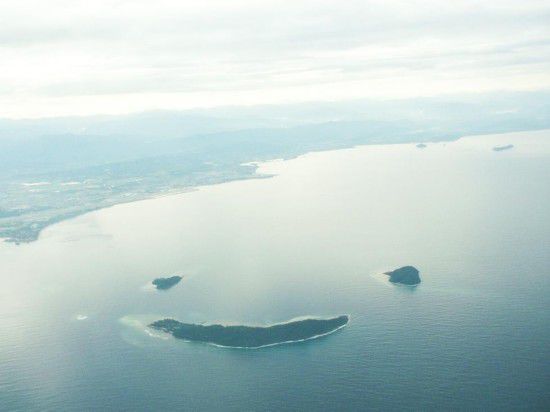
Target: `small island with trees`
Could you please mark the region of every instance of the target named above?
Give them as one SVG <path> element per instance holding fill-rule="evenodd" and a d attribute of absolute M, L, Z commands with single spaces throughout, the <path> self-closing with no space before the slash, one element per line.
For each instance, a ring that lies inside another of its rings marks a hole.
<path fill-rule="evenodd" d="M 171 276 L 173 277 L 163 278 L 158 278 L 153 280 L 152 283 L 158 290 L 167 290 L 171 288 L 177 284 L 182 280 L 182 276 Z"/>
<path fill-rule="evenodd" d="M 389 276 L 389 281 L 393 283 L 404 284 L 404 285 L 415 286 L 421 282 L 419 272 L 415 267 L 411 266 L 405 266 L 389 272 L 384 273 Z"/>

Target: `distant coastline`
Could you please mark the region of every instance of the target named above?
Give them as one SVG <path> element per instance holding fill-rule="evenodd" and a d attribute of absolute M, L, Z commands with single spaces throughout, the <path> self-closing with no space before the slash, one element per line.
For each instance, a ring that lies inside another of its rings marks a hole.
<path fill-rule="evenodd" d="M 76 182 L 73 176 L 63 176 L 59 182 L 48 180 L 49 184 L 37 187 L 47 187 L 54 191 L 59 191 L 60 186 L 68 190 L 67 194 L 73 196 L 79 196 L 88 190 L 92 190 L 93 198 L 77 207 L 70 207 L 68 211 L 63 208 L 68 205 L 62 198 L 60 205 L 32 210 L 13 208 L 0 205 L 0 241 L 17 244 L 28 243 L 38 240 L 41 232 L 49 226 L 89 213 L 119 205 L 190 192 L 208 186 L 244 180 L 271 178 L 272 175 L 259 174 L 257 170 L 259 164 L 275 159 L 289 160 L 309 153 L 345 149 L 352 147 L 376 145 L 389 145 L 409 143 L 418 136 L 401 136 L 392 141 L 383 142 L 372 140 L 346 141 L 338 144 L 313 146 L 305 148 L 298 148 L 284 155 L 278 152 L 253 156 L 253 160 L 247 159 L 234 164 L 226 164 L 214 173 L 194 174 L 192 179 L 188 179 L 187 175 L 182 175 L 183 181 L 170 180 L 150 181 L 148 179 L 130 179 L 140 187 L 132 187 L 132 192 L 118 191 L 114 188 L 109 189 L 108 198 L 96 197 L 93 191 L 97 189 L 97 181 L 88 187 L 84 179 L 77 180 L 82 184 L 67 186 L 66 182 Z M 464 136 L 458 135 L 451 137 L 444 135 L 438 136 L 426 136 L 431 142 L 455 141 L 465 137 L 481 135 L 474 133 L 470 133 Z M 492 133 L 488 131 L 482 136 L 504 134 L 500 131 Z M 511 147 L 506 147 L 495 151 L 507 150 Z M 526 130 L 526 132 L 541 131 L 537 130 Z M 513 133 L 518 131 L 507 131 L 506 133 Z M 143 159 L 146 165 L 149 160 Z M 43 183 L 37 179 L 35 183 Z"/>

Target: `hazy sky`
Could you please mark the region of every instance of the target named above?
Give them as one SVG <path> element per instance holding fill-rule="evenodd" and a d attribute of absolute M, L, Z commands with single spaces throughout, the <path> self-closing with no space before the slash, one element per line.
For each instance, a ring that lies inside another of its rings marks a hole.
<path fill-rule="evenodd" d="M 204 0 L 184 1 L 147 0 L 86 0 L 48 1 L 0 0 L 0 117 L 30 117 L 74 114 L 117 113 L 153 109 L 178 109 L 219 105 L 291 102 L 356 98 L 390 98 L 465 92 L 550 89 L 550 4 L 549 0 L 403 1 Z"/>

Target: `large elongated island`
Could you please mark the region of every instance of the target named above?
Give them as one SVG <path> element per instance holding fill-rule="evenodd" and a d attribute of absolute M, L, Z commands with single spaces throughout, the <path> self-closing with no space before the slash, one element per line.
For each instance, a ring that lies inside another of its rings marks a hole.
<path fill-rule="evenodd" d="M 302 341 L 327 335 L 345 326 L 349 321 L 349 316 L 343 315 L 337 317 L 325 319 L 309 318 L 266 326 L 249 326 L 241 325 L 235 326 L 191 324 L 182 322 L 172 319 L 164 319 L 153 322 L 148 327 L 172 334 L 175 338 L 214 344 L 219 346 L 237 348 L 257 348 L 274 345 Z"/>

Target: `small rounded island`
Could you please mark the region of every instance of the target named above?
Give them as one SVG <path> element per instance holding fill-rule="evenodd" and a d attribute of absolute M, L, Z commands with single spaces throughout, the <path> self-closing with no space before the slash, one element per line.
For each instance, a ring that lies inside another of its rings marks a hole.
<path fill-rule="evenodd" d="M 415 267 L 411 266 L 405 266 L 389 272 L 384 273 L 389 276 L 389 282 L 413 286 L 417 285 L 421 282 L 419 272 Z"/>
<path fill-rule="evenodd" d="M 152 283 L 158 290 L 166 290 L 171 288 L 180 282 L 182 278 L 181 276 L 171 276 L 173 277 L 163 278 L 158 278 L 153 280 Z"/>

